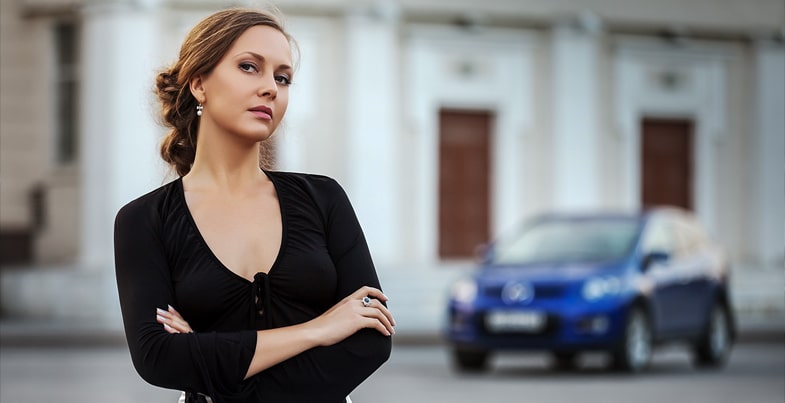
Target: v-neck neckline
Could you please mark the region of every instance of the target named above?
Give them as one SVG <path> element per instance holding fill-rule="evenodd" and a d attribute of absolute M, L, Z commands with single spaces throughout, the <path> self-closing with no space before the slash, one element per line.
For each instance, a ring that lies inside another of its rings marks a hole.
<path fill-rule="evenodd" d="M 205 239 L 194 218 L 186 199 L 182 177 L 178 177 L 176 185 L 179 197 L 181 197 L 184 210 L 187 217 L 197 237 L 213 260 L 217 263 L 217 265 L 234 277 L 248 284 L 252 284 L 253 280 L 248 279 L 234 271 L 222 262 L 210 247 Z M 258 270 L 255 274 L 263 273 L 267 275 L 271 275 L 279 263 L 282 258 L 286 244 L 287 238 L 287 220 L 285 212 L 284 204 L 281 199 L 280 187 L 272 173 L 262 169 L 263 172 L 271 182 L 274 188 L 279 207 L 281 218 L 281 239 L 276 257 L 266 273 Z"/>

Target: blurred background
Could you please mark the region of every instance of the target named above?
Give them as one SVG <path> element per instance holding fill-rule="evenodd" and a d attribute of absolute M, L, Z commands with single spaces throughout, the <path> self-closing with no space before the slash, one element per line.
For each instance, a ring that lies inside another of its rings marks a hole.
<path fill-rule="evenodd" d="M 732 263 L 732 295 L 741 333 L 783 335 L 785 324 L 785 4 L 782 0 L 366 0 L 280 0 L 275 3 L 287 17 L 286 26 L 299 43 L 300 55 L 288 115 L 275 140 L 276 169 L 332 175 L 347 189 L 364 229 L 382 282 L 397 319 L 397 344 L 439 346 L 449 285 L 473 269 L 477 246 L 511 229 L 523 219 L 539 212 L 637 208 L 653 204 L 672 204 L 692 210 L 714 238 L 724 246 Z M 266 5 L 255 1 L 185 0 L 0 0 L 0 330 L 5 351 L 18 344 L 123 341 L 114 276 L 112 236 L 114 215 L 122 205 L 174 178 L 158 157 L 157 145 L 166 131 L 156 123 L 158 107 L 152 91 L 156 72 L 174 60 L 185 35 L 200 18 L 229 5 Z M 782 371 L 774 393 L 782 397 Z M 785 365 L 785 356 L 778 349 L 779 370 Z"/>

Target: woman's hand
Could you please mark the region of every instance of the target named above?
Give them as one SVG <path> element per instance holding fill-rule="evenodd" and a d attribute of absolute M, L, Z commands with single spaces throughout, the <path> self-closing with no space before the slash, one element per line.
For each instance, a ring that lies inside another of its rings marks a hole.
<path fill-rule="evenodd" d="M 193 331 L 187 321 L 185 321 L 181 315 L 169 304 L 167 311 L 157 308 L 156 311 L 156 322 L 163 324 L 165 330 L 170 333 L 174 334 L 179 333 L 192 333 Z"/>
<path fill-rule="evenodd" d="M 319 338 L 319 345 L 328 346 L 339 342 L 364 328 L 372 328 L 387 336 L 394 334 L 395 322 L 391 313 L 382 303 L 387 301 L 388 297 L 376 288 L 364 286 L 342 300 L 323 314 L 307 323 L 317 334 Z M 366 306 L 363 302 L 364 297 L 370 297 L 370 303 Z"/>

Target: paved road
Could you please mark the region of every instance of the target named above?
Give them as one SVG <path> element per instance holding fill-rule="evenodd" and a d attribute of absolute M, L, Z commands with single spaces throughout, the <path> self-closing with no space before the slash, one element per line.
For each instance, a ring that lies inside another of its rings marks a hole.
<path fill-rule="evenodd" d="M 512 402 L 585 403 L 637 402 L 646 403 L 782 403 L 785 399 L 785 343 L 766 342 L 738 344 L 727 367 L 721 371 L 697 371 L 690 366 L 689 357 L 683 349 L 671 348 L 657 353 L 651 369 L 645 374 L 631 377 L 603 371 L 601 356 L 588 356 L 580 370 L 566 373 L 555 372 L 548 368 L 546 356 L 534 354 L 497 357 L 490 372 L 478 375 L 458 374 L 450 369 L 448 355 L 442 346 L 396 346 L 391 360 L 352 394 L 355 403 L 442 403 Z M 8 347 L 0 349 L 0 402 L 5 403 L 94 403 L 132 403 L 176 402 L 177 393 L 146 385 L 132 370 L 127 352 L 122 347 L 70 348 L 36 348 Z"/>
<path fill-rule="evenodd" d="M 466 403 L 487 402 L 608 403 L 612 402 L 659 403 L 781 403 L 785 401 L 785 343 L 738 344 L 726 368 L 721 371 L 700 371 L 693 368 L 686 350 L 676 347 L 658 351 L 648 372 L 642 375 L 630 376 L 608 372 L 604 366 L 604 357 L 597 355 L 585 357 L 580 369 L 570 372 L 557 372 L 548 367 L 548 356 L 540 354 L 509 354 L 503 357 L 497 357 L 490 372 L 478 375 L 459 374 L 449 369 L 449 358 L 445 348 L 404 348 L 394 352 L 394 358 L 353 394 L 356 402 L 439 402 Z"/>

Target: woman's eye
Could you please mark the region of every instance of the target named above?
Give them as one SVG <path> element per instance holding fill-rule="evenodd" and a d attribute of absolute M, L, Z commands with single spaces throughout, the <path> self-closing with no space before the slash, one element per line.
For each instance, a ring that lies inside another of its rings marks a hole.
<path fill-rule="evenodd" d="M 291 85 L 291 80 L 289 76 L 285 75 L 276 75 L 275 77 L 275 81 L 279 84 L 284 86 L 288 86 Z"/>
<path fill-rule="evenodd" d="M 246 72 L 257 72 L 258 70 L 255 65 L 254 65 L 250 63 L 241 63 L 239 66 L 240 69 Z"/>

